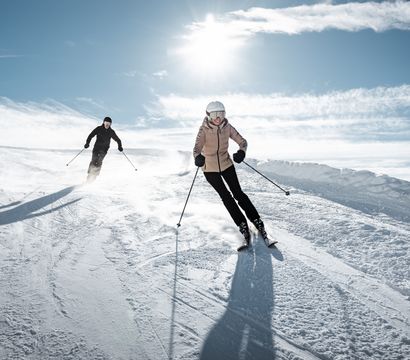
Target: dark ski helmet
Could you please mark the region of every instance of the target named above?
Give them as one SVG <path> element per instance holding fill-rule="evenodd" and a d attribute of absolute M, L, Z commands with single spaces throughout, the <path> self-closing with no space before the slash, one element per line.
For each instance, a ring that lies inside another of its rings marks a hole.
<path fill-rule="evenodd" d="M 104 122 L 108 122 L 112 123 L 112 119 L 109 117 L 105 117 L 103 121 Z"/>

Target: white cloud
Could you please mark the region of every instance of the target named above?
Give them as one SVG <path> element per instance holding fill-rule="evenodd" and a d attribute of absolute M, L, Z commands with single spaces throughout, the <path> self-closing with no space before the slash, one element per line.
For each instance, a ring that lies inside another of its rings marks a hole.
<path fill-rule="evenodd" d="M 78 97 L 75 99 L 79 102 L 91 105 L 92 106 L 101 109 L 105 109 L 104 105 L 101 101 L 95 100 L 91 98 L 87 97 Z"/>
<path fill-rule="evenodd" d="M 157 119 L 171 119 L 176 127 L 183 127 L 191 132 L 191 138 L 180 137 L 177 142 L 182 149 L 191 150 L 196 132 L 205 114 L 205 108 L 209 101 L 220 100 L 225 104 L 228 119 L 249 141 L 249 156 L 260 159 L 270 158 L 303 161 L 315 161 L 341 167 L 347 166 L 358 169 L 370 168 L 410 179 L 410 85 L 389 88 L 381 87 L 370 89 L 353 89 L 346 91 L 336 91 L 320 95 L 310 94 L 289 95 L 281 94 L 223 94 L 212 96 L 187 97 L 174 94 L 159 96 L 156 105 L 150 109 L 150 114 Z"/>
<path fill-rule="evenodd" d="M 246 38 L 258 33 L 283 33 L 292 35 L 307 32 L 319 32 L 330 29 L 336 29 L 344 31 L 357 31 L 368 29 L 380 32 L 392 29 L 410 30 L 410 2 L 402 1 L 386 2 L 366 2 L 362 3 L 356 2 L 335 5 L 327 3 L 322 3 L 311 5 L 305 5 L 287 8 L 253 8 L 231 12 L 217 19 L 231 35 Z M 190 29 L 199 29 L 206 26 L 206 22 L 196 22 L 189 26 Z"/>
<path fill-rule="evenodd" d="M 366 128 L 378 128 L 384 131 L 388 129 L 397 129 L 397 135 L 403 135 L 403 130 L 410 132 L 410 85 L 389 88 L 381 87 L 370 89 L 357 88 L 346 91 L 335 91 L 319 95 L 311 94 L 287 95 L 279 93 L 265 94 L 232 93 L 209 96 L 188 97 L 172 94 L 165 96 L 159 96 L 156 105 L 149 110 L 152 116 L 158 118 L 166 118 L 172 120 L 179 126 L 189 126 L 199 122 L 205 113 L 205 108 L 208 102 L 218 99 L 225 104 L 228 118 L 240 122 L 246 127 L 275 127 L 275 131 L 283 132 L 288 128 L 292 129 L 304 127 L 315 131 L 319 128 L 333 129 L 339 131 L 348 129 L 354 126 L 360 126 Z"/>
<path fill-rule="evenodd" d="M 18 58 L 23 56 L 21 55 L 9 54 L 7 55 L 0 55 L 0 59 L 5 58 Z"/>
<path fill-rule="evenodd" d="M 125 72 L 124 72 L 121 74 L 127 77 L 136 77 L 138 75 L 138 71 L 134 70 L 129 71 Z"/>
<path fill-rule="evenodd" d="M 25 57 L 25 55 L 17 54 L 14 53 L 8 49 L 4 48 L 0 48 L 0 59 L 18 58 Z"/>
<path fill-rule="evenodd" d="M 273 94 L 264 95 L 250 94 L 223 94 L 211 98 L 207 96 L 189 97 L 175 95 L 161 96 L 144 119 L 139 119 L 141 124 L 145 122 L 146 128 L 136 128 L 129 124 L 113 124 L 126 149 L 135 148 L 152 148 L 170 151 L 191 151 L 208 102 L 217 99 L 225 103 L 229 120 L 249 142 L 248 157 L 259 159 L 276 159 L 296 161 L 314 161 L 338 167 L 349 167 L 355 169 L 366 169 L 410 179 L 410 85 L 391 88 L 357 89 L 318 95 L 308 94 L 293 95 Z M 3 126 L 0 136 L 0 146 L 11 146 L 32 148 L 81 149 L 88 134 L 101 120 L 80 113 L 60 103 L 50 100 L 44 103 L 14 102 L 6 98 L 0 98 L 0 116 Z M 148 120 L 154 116 L 156 129 Z M 231 143 L 231 151 L 236 151 L 236 145 Z"/>
<path fill-rule="evenodd" d="M 40 104 L 32 102 L 14 102 L 6 98 L 0 97 L 0 117 L 5 125 L 0 133 L 0 145 L 7 146 L 45 148 L 70 148 L 82 146 L 88 133 L 98 124 L 96 120 L 86 116 L 56 101 L 50 100 Z"/>
<path fill-rule="evenodd" d="M 155 72 L 152 74 L 153 76 L 158 78 L 162 80 L 163 79 L 168 76 L 168 72 L 165 70 L 162 70 Z"/>

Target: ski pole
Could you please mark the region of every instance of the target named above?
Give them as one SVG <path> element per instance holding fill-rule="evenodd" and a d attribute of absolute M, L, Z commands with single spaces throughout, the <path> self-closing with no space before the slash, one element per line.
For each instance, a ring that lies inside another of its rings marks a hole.
<path fill-rule="evenodd" d="M 135 167 L 131 161 L 123 151 L 122 152 L 123 154 L 127 159 L 133 167 L 135 170 L 136 171 L 137 171 L 137 167 L 136 169 Z"/>
<path fill-rule="evenodd" d="M 180 219 L 177 225 L 177 227 L 179 227 L 181 226 L 181 222 L 187 203 L 189 198 L 195 181 L 199 168 L 198 166 L 193 180 L 187 197 Z"/>
<path fill-rule="evenodd" d="M 79 156 L 84 150 L 84 147 L 73 159 L 69 161 L 66 165 L 67 166 Z"/>
<path fill-rule="evenodd" d="M 290 192 L 286 190 L 285 190 L 277 184 L 271 180 L 266 176 L 250 165 L 247 162 L 243 161 L 244 165 L 245 164 L 256 172 L 260 175 L 266 179 L 281 190 L 286 194 L 284 195 L 290 195 Z"/>

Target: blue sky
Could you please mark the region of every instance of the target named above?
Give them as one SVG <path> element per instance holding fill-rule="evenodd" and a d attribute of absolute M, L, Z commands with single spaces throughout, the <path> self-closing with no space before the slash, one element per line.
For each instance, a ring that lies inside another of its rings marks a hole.
<path fill-rule="evenodd" d="M 256 94 L 282 93 L 289 94 L 311 93 L 320 94 L 357 88 L 392 87 L 410 83 L 408 60 L 410 56 L 410 34 L 409 30 L 393 29 L 376 32 L 366 27 L 358 32 L 333 29 L 321 31 L 302 31 L 298 34 L 257 32 L 232 54 L 221 48 L 216 55 L 211 46 L 201 55 L 209 57 L 209 62 L 217 63 L 225 59 L 233 64 L 224 69 L 202 73 L 200 69 L 193 73 L 187 70 L 191 65 L 183 58 L 192 54 L 179 56 L 174 51 L 184 44 L 183 36 L 188 34 L 190 24 L 204 22 L 209 13 L 224 22 L 228 13 L 241 10 L 245 11 L 256 7 L 266 9 L 292 8 L 303 4 L 309 6 L 324 2 L 304 1 L 125 1 L 71 0 L 9 1 L 1 0 L 0 5 L 0 95 L 16 101 L 43 101 L 50 98 L 97 117 L 109 114 L 119 122 L 132 123 L 138 118 L 146 116 L 146 108 L 160 96 L 172 93 L 187 96 L 208 95 L 241 92 Z M 327 2 L 334 6 L 348 2 Z"/>
<path fill-rule="evenodd" d="M 0 95 L 21 101 L 29 100 L 40 101 L 51 98 L 73 106 L 98 111 L 98 107 L 91 108 L 92 102 L 102 105 L 109 112 L 120 121 L 128 122 L 145 113 L 143 105 L 153 99 L 153 92 L 184 91 L 193 91 L 197 89 L 195 78 L 188 80 L 192 86 L 187 87 L 185 81 L 180 82 L 180 77 L 184 75 L 178 67 L 178 60 L 167 55 L 169 49 L 186 30 L 185 26 L 195 21 L 203 20 L 208 12 L 218 9 L 222 12 L 237 8 L 234 1 L 205 2 L 201 1 L 121 1 L 93 0 L 89 1 L 65 0 L 60 1 L 44 0 L 34 2 L 18 1 L 1 1 L 1 12 L 0 33 L 1 49 L 0 70 L 2 74 L 0 86 Z M 165 70 L 171 75 L 165 80 L 153 75 Z"/>

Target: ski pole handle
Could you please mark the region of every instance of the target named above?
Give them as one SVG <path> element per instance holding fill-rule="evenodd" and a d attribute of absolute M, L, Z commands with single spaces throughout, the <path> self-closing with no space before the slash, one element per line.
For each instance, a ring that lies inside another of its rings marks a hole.
<path fill-rule="evenodd" d="M 79 156 L 84 150 L 84 147 L 73 159 L 69 161 L 66 165 L 67 166 Z"/>
<path fill-rule="evenodd" d="M 285 190 L 277 184 L 263 174 L 253 167 L 246 162 L 244 161 L 242 162 L 245 164 L 256 172 L 270 182 L 284 192 L 286 196 L 290 195 L 290 192 L 286 190 Z"/>

